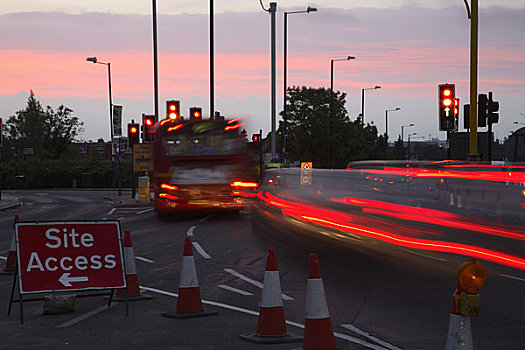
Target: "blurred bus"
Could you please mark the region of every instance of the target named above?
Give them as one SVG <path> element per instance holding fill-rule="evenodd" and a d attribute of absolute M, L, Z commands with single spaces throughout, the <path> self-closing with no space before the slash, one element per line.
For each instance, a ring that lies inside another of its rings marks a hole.
<path fill-rule="evenodd" d="M 239 132 L 241 127 L 245 123 L 240 123 L 236 120 L 226 120 L 220 117 L 213 119 L 205 119 L 200 118 L 187 120 L 167 119 L 161 121 L 155 133 L 154 148 L 154 179 L 155 195 L 154 199 L 155 209 L 160 215 L 188 210 L 205 209 L 219 209 L 235 213 L 244 208 L 245 200 L 242 195 L 243 189 L 258 185 L 247 181 L 246 162 L 246 142 Z"/>

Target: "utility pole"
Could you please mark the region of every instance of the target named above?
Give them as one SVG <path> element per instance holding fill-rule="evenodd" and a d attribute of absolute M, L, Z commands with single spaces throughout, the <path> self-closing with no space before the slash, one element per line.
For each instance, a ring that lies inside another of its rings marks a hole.
<path fill-rule="evenodd" d="M 276 24 L 276 20 L 275 20 L 277 8 L 277 2 L 271 2 L 269 12 L 271 16 L 271 149 L 272 159 L 276 154 L 276 42 L 275 38 L 276 32 L 275 28 Z"/>

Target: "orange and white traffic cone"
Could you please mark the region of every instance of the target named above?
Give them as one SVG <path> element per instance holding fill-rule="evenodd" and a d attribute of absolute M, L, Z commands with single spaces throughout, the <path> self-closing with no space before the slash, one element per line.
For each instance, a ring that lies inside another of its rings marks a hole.
<path fill-rule="evenodd" d="M 115 301 L 126 301 L 126 296 L 129 301 L 149 300 L 153 298 L 152 296 L 141 294 L 136 269 L 135 260 L 131 237 L 130 230 L 125 231 L 123 246 L 124 250 L 124 255 L 126 275 L 127 295 L 125 289 L 118 289 L 116 295 L 113 299 Z"/>
<path fill-rule="evenodd" d="M 309 268 L 307 286 L 305 326 L 303 345 L 303 349 L 311 349 L 320 350 L 337 349 L 330 319 L 323 283 L 321 276 L 317 255 L 311 252 L 309 259 Z"/>
<path fill-rule="evenodd" d="M 179 318 L 177 319 L 208 316 L 217 314 L 217 311 L 205 311 L 203 308 L 196 271 L 193 253 L 191 237 L 185 237 L 182 266 L 179 287 L 179 291 L 176 308 L 176 313 L 169 313 L 171 312 L 162 313 L 162 316 L 170 318 Z"/>
<path fill-rule="evenodd" d="M 17 256 L 16 249 L 15 225 L 15 224 L 19 222 L 19 215 L 15 215 L 14 219 L 12 236 L 11 238 L 10 247 L 7 258 L 6 263 L 3 270 L 1 272 L 0 270 L 0 274 L 14 274 L 16 267 Z"/>
<path fill-rule="evenodd" d="M 251 342 L 264 344 L 287 343 L 301 341 L 301 337 L 290 336 L 287 332 L 286 323 L 282 298 L 277 260 L 274 248 L 268 248 L 268 254 L 262 296 L 262 300 L 258 318 L 256 330 L 255 334 L 241 335 L 241 338 Z"/>

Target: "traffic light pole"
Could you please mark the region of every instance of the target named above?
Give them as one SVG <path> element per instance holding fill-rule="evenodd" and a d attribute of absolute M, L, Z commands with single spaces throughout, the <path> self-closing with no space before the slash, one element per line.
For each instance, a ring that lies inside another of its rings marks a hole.
<path fill-rule="evenodd" d="M 477 148 L 477 105 L 477 81 L 478 59 L 478 0 L 471 0 L 471 8 L 470 19 L 471 23 L 470 40 L 470 132 L 469 136 L 470 150 L 469 158 L 472 160 L 478 160 L 479 156 Z"/>
<path fill-rule="evenodd" d="M 263 160 L 263 149 L 262 145 L 263 141 L 262 136 L 262 128 L 259 133 L 259 175 L 261 180 L 262 178 Z"/>

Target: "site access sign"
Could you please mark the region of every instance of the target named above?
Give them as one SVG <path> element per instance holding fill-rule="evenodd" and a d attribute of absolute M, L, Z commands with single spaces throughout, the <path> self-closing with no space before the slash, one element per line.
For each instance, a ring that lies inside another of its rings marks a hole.
<path fill-rule="evenodd" d="M 65 221 L 63 222 L 20 222 L 15 225 L 16 236 L 20 294 L 58 291 L 122 288 L 126 287 L 119 221 Z"/>

